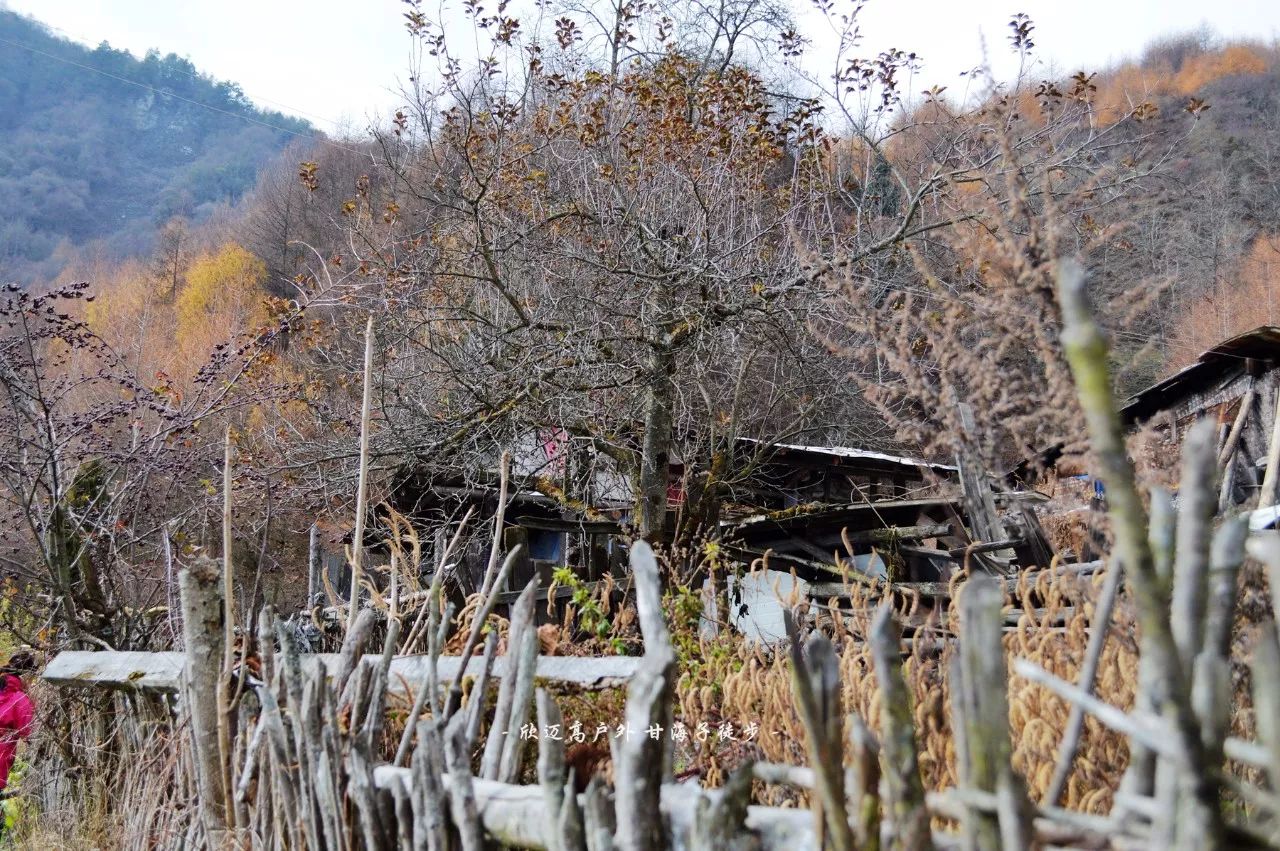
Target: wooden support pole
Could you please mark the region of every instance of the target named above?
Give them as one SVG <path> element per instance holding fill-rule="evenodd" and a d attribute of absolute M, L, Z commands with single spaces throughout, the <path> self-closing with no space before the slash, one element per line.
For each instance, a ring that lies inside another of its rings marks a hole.
<path fill-rule="evenodd" d="M 447 795 L 443 783 L 446 763 L 439 723 L 434 720 L 418 722 L 418 745 L 414 750 L 411 762 L 411 774 L 413 787 L 419 792 L 410 796 L 413 804 L 415 825 L 414 829 L 415 845 L 414 851 L 424 848 L 435 851 L 449 848 L 449 815 L 447 809 Z"/>
<path fill-rule="evenodd" d="M 1258 508 L 1264 508 L 1276 505 L 1277 495 L 1277 484 L 1280 480 L 1280 388 L 1277 388 L 1276 397 L 1275 412 L 1269 439 L 1267 461 L 1259 497 Z"/>
<path fill-rule="evenodd" d="M 613 851 L 616 826 L 616 818 L 613 797 L 610 791 L 599 776 L 594 776 L 588 783 L 583 802 L 584 826 L 588 851 Z"/>
<path fill-rule="evenodd" d="M 1079 689 L 1087 693 L 1091 693 L 1111 625 L 1112 614 L 1119 591 L 1123 575 L 1123 566 L 1117 561 L 1111 567 L 1106 577 L 1091 619 L 1091 630 L 1078 682 Z M 1055 807 L 1065 790 L 1083 730 L 1085 714 L 1083 707 L 1076 703 L 1072 708 L 1060 745 L 1054 772 L 1044 798 L 1044 804 Z"/>
<path fill-rule="evenodd" d="M 363 389 L 361 413 L 361 427 L 359 443 L 359 466 L 351 560 L 351 582 L 347 626 L 349 630 L 354 628 L 359 610 L 360 591 L 367 506 L 370 432 L 372 400 L 372 374 L 374 331 L 373 318 L 371 314 L 366 323 L 363 371 Z"/>
<path fill-rule="evenodd" d="M 481 762 L 480 777 L 490 780 L 499 780 L 504 764 L 504 757 L 511 747 L 521 745 L 518 726 L 515 732 L 515 743 L 510 742 L 512 718 L 528 718 L 527 702 L 522 708 L 517 700 L 518 693 L 522 696 L 526 689 L 519 679 L 530 638 L 536 643 L 536 634 L 533 627 L 534 601 L 537 583 L 536 577 L 529 581 L 513 609 L 508 635 L 506 659 L 508 671 L 514 674 L 504 678 L 500 686 Z"/>
<path fill-rule="evenodd" d="M 1005 540 L 1007 536 L 997 512 L 991 485 L 977 448 L 977 428 L 972 407 L 967 403 L 958 403 L 957 407 L 962 431 L 962 446 L 956 455 L 963 491 L 963 501 L 973 541 L 979 544 Z M 993 554 L 998 561 L 1006 563 L 1014 557 L 1010 549 L 1002 549 Z"/>
<path fill-rule="evenodd" d="M 1228 732 L 1231 697 L 1231 635 L 1234 621 L 1238 574 L 1244 558 L 1244 549 L 1247 532 L 1247 520 L 1242 517 L 1233 517 L 1225 520 L 1214 535 L 1211 548 L 1206 583 L 1206 597 L 1200 643 L 1192 667 L 1192 704 L 1200 723 L 1202 741 L 1207 766 L 1220 766 L 1223 761 L 1223 746 Z"/>
<path fill-rule="evenodd" d="M 615 768 L 616 788 L 617 847 L 623 851 L 665 851 L 667 831 L 662 818 L 656 817 L 660 810 L 662 784 L 670 774 L 672 762 L 672 740 L 669 732 L 672 722 L 676 657 L 662 613 L 660 573 L 655 555 L 647 543 L 638 540 L 630 550 L 631 571 L 636 592 L 636 602 L 645 651 L 640 667 L 628 688 L 624 720 L 632 735 L 621 743 Z"/>
<path fill-rule="evenodd" d="M 880 748 L 874 736 L 860 716 L 855 713 L 850 716 L 849 742 L 851 759 L 845 778 L 846 796 L 855 808 L 854 831 L 859 847 L 871 851 L 878 851 L 881 837 L 880 758 Z"/>
<path fill-rule="evenodd" d="M 1240 406 L 1235 419 L 1224 444 L 1218 454 L 1217 461 L 1219 467 L 1224 467 L 1235 453 L 1253 405 L 1257 393 L 1251 378 L 1248 389 L 1241 399 Z"/>
<path fill-rule="evenodd" d="M 484 847 L 482 824 L 479 816 L 470 764 L 470 753 L 465 736 L 465 716 L 456 713 L 447 724 L 444 734 L 444 750 L 448 772 L 446 784 L 453 823 L 459 832 L 463 851 L 483 851 Z"/>
<path fill-rule="evenodd" d="M 227 828 L 226 793 L 219 733 L 219 683 L 221 676 L 224 635 L 223 624 L 224 611 L 220 584 L 221 571 L 217 562 L 205 556 L 198 556 L 179 576 L 186 655 L 187 706 L 191 721 L 201 818 L 211 847 L 217 847 Z"/>
<path fill-rule="evenodd" d="M 1258 632 L 1253 658 L 1252 673 L 1252 691 L 1258 739 L 1265 748 L 1268 759 L 1266 771 L 1272 796 L 1280 803 L 1280 766 L 1280 645 L 1274 621 L 1267 621 Z M 1280 838 L 1280 825 L 1272 827 L 1272 842 Z"/>
<path fill-rule="evenodd" d="M 322 584 L 320 578 L 321 564 L 321 550 L 318 524 L 313 523 L 309 530 L 308 563 L 308 587 L 306 607 L 316 606 Z"/>
<path fill-rule="evenodd" d="M 1150 514 L 1148 541 L 1152 555 L 1154 575 L 1163 587 L 1169 587 L 1172 581 L 1177 523 L 1176 512 L 1171 494 L 1164 489 L 1154 488 L 1150 495 Z M 1139 635 L 1138 679 L 1134 705 L 1138 710 L 1155 714 L 1158 710 L 1158 690 L 1163 687 L 1159 681 L 1160 673 L 1156 665 L 1158 653 L 1151 648 L 1157 637 L 1144 632 Z M 1140 741 L 1131 741 L 1129 764 L 1122 779 L 1121 788 L 1127 797 L 1146 797 L 1154 789 L 1155 754 Z M 1116 807 L 1120 814 L 1125 813 L 1125 805 L 1121 800 Z"/>
<path fill-rule="evenodd" d="M 694 808 L 689 840 L 689 851 L 756 851 L 760 846 L 759 838 L 747 829 L 746 824 L 750 801 L 753 772 L 751 760 L 747 761 L 735 769 L 717 795 L 700 792 L 698 801 Z"/>
<path fill-rule="evenodd" d="M 1184 668 L 1189 671 L 1203 640 L 1204 618 L 1208 586 L 1208 575 L 1212 522 L 1216 512 L 1214 497 L 1217 468 L 1212 452 L 1212 423 L 1207 418 L 1191 428 L 1185 441 L 1179 491 L 1178 514 L 1170 620 L 1174 639 Z"/>
<path fill-rule="evenodd" d="M 564 738 L 557 732 L 561 729 L 563 721 L 562 715 L 553 697 L 543 689 L 538 689 L 535 697 L 539 732 L 537 770 L 538 781 L 542 789 L 548 813 L 559 813 L 564 797 L 564 787 L 566 776 Z M 550 843 L 556 849 L 560 844 L 557 840 Z"/>
<path fill-rule="evenodd" d="M 537 714 L 539 731 L 537 773 L 546 806 L 547 845 L 550 851 L 587 851 L 582 809 L 574 786 L 574 778 L 566 771 L 563 717 L 554 699 L 546 690 L 539 689 L 536 694 Z"/>
<path fill-rule="evenodd" d="M 522 734 L 533 712 L 533 703 L 535 692 L 535 677 L 539 643 L 536 626 L 536 607 L 534 602 L 538 581 L 537 575 L 529 582 L 533 592 L 529 594 L 527 619 L 519 636 L 513 634 L 508 637 L 511 644 L 509 655 L 515 663 L 515 676 L 504 680 L 513 683 L 513 698 L 510 716 L 499 768 L 498 779 L 503 782 L 513 783 L 517 781 L 521 772 L 525 748 Z"/>
<path fill-rule="evenodd" d="M 900 646 L 901 633 L 889 602 L 881 605 L 873 623 L 869 637 L 879 691 L 881 724 L 880 737 L 885 785 L 888 796 L 886 810 L 894 825 L 894 838 L 889 847 L 908 851 L 931 848 L 930 817 L 925 805 L 925 793 L 920 773 L 910 694 L 903 675 Z"/>
<path fill-rule="evenodd" d="M 1023 782 L 1012 767 L 1012 750 L 1008 722 L 1007 675 L 1001 638 L 1003 591 L 990 577 L 979 574 L 968 580 L 960 594 L 961 618 L 959 700 L 962 716 L 953 723 L 962 726 L 970 777 L 977 790 L 995 794 L 999 804 L 997 813 L 973 813 L 966 826 L 966 837 L 974 848 L 1024 849 L 1031 844 L 1031 810 Z"/>
<path fill-rule="evenodd" d="M 217 681 L 216 700 L 218 707 L 218 736 L 225 794 L 229 795 L 233 785 L 232 768 L 234 760 L 230 714 L 232 710 L 231 679 L 235 637 L 234 574 L 232 512 L 232 457 L 231 430 L 228 425 L 224 436 L 222 546 L 222 595 L 224 640 L 221 673 Z M 229 798 L 226 803 L 226 816 L 229 828 L 236 829 L 236 810 Z"/>
<path fill-rule="evenodd" d="M 1244 558 L 1248 529 L 1247 518 L 1238 516 L 1229 518 L 1222 522 L 1215 534 L 1211 545 L 1207 586 L 1207 600 L 1201 651 L 1224 661 L 1230 662 L 1230 643 L 1234 621 L 1238 578 Z"/>
<path fill-rule="evenodd" d="M 805 734 L 805 744 L 815 783 L 814 817 L 815 829 L 835 851 L 853 851 L 854 841 L 848 819 L 843 770 L 843 713 L 841 709 L 838 661 L 830 641 L 821 635 L 815 635 L 801 648 L 799 629 L 791 612 L 783 611 L 789 641 L 792 667 L 792 690 Z"/>
<path fill-rule="evenodd" d="M 466 709 L 468 719 L 466 729 L 468 742 L 473 744 L 477 739 L 486 704 L 489 680 L 493 670 L 498 640 L 498 635 L 495 630 L 488 634 L 483 655 L 483 664 L 472 689 Z"/>
<path fill-rule="evenodd" d="M 1158 577 L 1148 536 L 1147 514 L 1137 487 L 1133 464 L 1128 457 L 1109 368 L 1107 344 L 1086 297 L 1084 269 L 1075 261 L 1060 261 L 1055 275 L 1063 325 L 1060 339 L 1073 376 L 1090 435 L 1093 452 L 1108 490 L 1108 508 L 1115 540 L 1115 554 L 1124 565 L 1137 603 L 1140 627 L 1148 646 L 1144 650 L 1158 675 L 1153 701 L 1171 721 L 1177 743 L 1193 768 L 1188 777 L 1188 799 L 1181 805 L 1193 811 L 1205 847 L 1219 847 L 1224 831 L 1219 802 L 1219 788 L 1211 770 L 1205 765 L 1199 725 L 1191 706 L 1189 680 L 1172 633 L 1165 583 Z"/>

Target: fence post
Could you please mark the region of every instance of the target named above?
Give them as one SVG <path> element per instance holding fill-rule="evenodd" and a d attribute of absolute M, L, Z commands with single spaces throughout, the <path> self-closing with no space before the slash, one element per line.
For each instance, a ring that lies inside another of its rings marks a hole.
<path fill-rule="evenodd" d="M 1007 675 L 1001 638 L 1003 591 L 993 578 L 976 573 L 967 581 L 960 594 L 961 633 L 959 648 L 961 718 L 953 719 L 953 725 L 963 727 L 963 739 L 971 781 L 979 791 L 996 794 L 997 811 L 990 814 L 971 807 L 965 836 L 972 847 L 1018 849 L 1030 847 L 1030 806 L 1023 783 L 1013 770 L 1011 762 L 1012 752 L 1008 723 Z"/>
<path fill-rule="evenodd" d="M 627 690 L 625 724 L 632 734 L 621 744 L 616 770 L 617 847 L 626 851 L 663 851 L 667 846 L 667 830 L 660 806 L 662 784 L 670 770 L 672 709 L 676 660 L 662 612 L 660 576 L 654 552 L 646 542 L 638 541 L 632 546 L 630 558 L 639 618 L 645 649 L 644 657 Z M 650 736 L 650 730 L 656 731 L 656 739 Z"/>
<path fill-rule="evenodd" d="M 191 721 L 201 816 L 211 847 L 220 847 L 227 827 L 226 809 L 227 801 L 218 731 L 219 702 L 217 698 L 222 671 L 224 633 L 220 567 L 216 561 L 205 556 L 198 556 L 179 576 L 186 658 L 186 699 Z"/>
<path fill-rule="evenodd" d="M 850 851 L 854 846 L 852 832 L 848 821 L 843 769 L 843 713 L 841 707 L 838 661 L 831 643 L 824 636 L 816 635 L 801 650 L 797 625 L 790 611 L 784 611 L 792 662 L 792 688 L 801 722 L 804 726 L 806 750 L 814 773 L 816 797 L 814 807 L 819 836 L 825 830 L 827 843 L 836 851 Z"/>
<path fill-rule="evenodd" d="M 891 603 L 882 604 L 873 622 L 869 638 L 880 695 L 881 741 L 889 812 L 892 818 L 894 838 L 890 847 L 897 849 L 926 849 L 932 847 L 930 819 L 919 769 L 911 702 L 901 668 L 900 630 L 894 618 Z"/>

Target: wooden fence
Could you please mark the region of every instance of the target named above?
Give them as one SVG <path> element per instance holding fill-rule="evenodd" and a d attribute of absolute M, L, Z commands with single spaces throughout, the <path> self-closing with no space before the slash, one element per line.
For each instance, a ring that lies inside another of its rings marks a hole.
<path fill-rule="evenodd" d="M 960 629 L 950 677 L 958 784 L 926 795 L 902 660 L 899 625 L 888 603 L 880 609 L 869 632 L 881 719 L 875 731 L 841 705 L 839 670 L 831 641 L 788 617 L 795 703 L 804 731 L 808 767 L 745 762 L 718 790 L 674 781 L 672 737 L 676 658 L 662 611 L 658 564 L 646 543 L 632 547 L 630 565 L 645 653 L 628 673 L 624 722 L 635 734 L 611 740 L 614 783 L 594 775 L 580 793 L 561 738 L 538 736 L 536 764 L 526 771 L 528 725 L 544 730 L 563 724 L 557 701 L 537 683 L 540 667 L 534 615 L 535 578 L 513 604 L 502 677 L 495 676 L 496 634 L 489 633 L 474 682 L 446 674 L 439 654 L 454 618 L 433 586 L 425 614 L 408 627 L 410 636 L 426 636 L 427 654 L 413 663 L 421 675 L 400 736 L 387 745 L 387 708 L 396 669 L 401 620 L 390 616 L 381 655 L 363 655 L 376 619 L 369 607 L 354 618 L 339 655 L 305 660 L 284 621 L 266 612 L 258 618 L 261 670 L 228 672 L 222 661 L 229 641 L 220 569 L 204 558 L 181 574 L 186 656 L 177 714 L 200 802 L 183 840 L 189 848 L 478 850 L 493 844 L 555 851 L 870 848 L 1180 848 L 1275 847 L 1280 839 L 1280 643 L 1273 621 L 1262 624 L 1248 649 L 1256 741 L 1228 735 L 1237 583 L 1247 548 L 1268 570 L 1272 612 L 1280 611 L 1280 537 L 1271 532 L 1248 540 L 1242 517 L 1217 522 L 1218 474 L 1212 424 L 1204 422 L 1187 436 L 1178 504 L 1160 490 L 1141 500 L 1112 399 L 1104 344 L 1082 301 L 1081 279 L 1062 277 L 1063 343 L 1077 381 L 1109 502 L 1115 545 L 1077 683 L 1065 682 L 1025 659 L 1014 659 L 1012 674 L 1056 692 L 1073 706 L 1049 794 L 1035 804 L 1012 763 L 1001 581 L 981 573 L 969 577 L 959 595 Z M 1128 738 L 1130 763 L 1110 815 L 1091 816 L 1054 806 L 1075 756 L 1086 714 Z M 1129 710 L 1110 705 L 1092 694 L 1098 661 L 1117 605 L 1133 605 L 1140 626 L 1137 700 Z M 496 546 L 482 585 L 483 604 L 468 623 L 461 658 L 472 658 L 517 552 L 501 561 Z M 756 781 L 804 789 L 807 810 L 751 805 Z"/>
<path fill-rule="evenodd" d="M 1089 683 L 1068 684 L 1019 659 L 1014 673 L 1049 688 L 1128 737 L 1140 753 L 1114 813 L 1106 819 L 1030 803 L 1010 760 L 1005 658 L 1001 645 L 1003 590 L 998 580 L 978 574 L 963 585 L 953 704 L 960 782 L 956 789 L 926 795 L 921 782 L 896 620 L 890 607 L 881 608 L 870 635 L 882 708 L 877 732 L 841 708 L 834 648 L 821 634 L 802 640 L 799 625 L 791 622 L 795 701 L 806 732 L 809 767 L 744 763 L 721 790 L 673 781 L 670 737 L 638 734 L 614 743 L 614 786 L 595 776 L 581 794 L 565 766 L 564 738 L 538 737 L 535 785 L 520 785 L 527 749 L 521 728 L 547 729 L 563 723 L 555 699 L 539 687 L 532 582 L 515 607 L 505 657 L 495 657 L 492 639 L 475 668 L 470 700 L 459 700 L 455 672 L 431 657 L 395 658 L 396 626 L 391 626 L 382 655 L 360 654 L 376 618 L 363 611 L 339 655 L 303 656 L 283 619 L 264 618 L 261 646 L 279 648 L 264 655 L 260 678 L 247 679 L 230 730 L 243 730 L 234 766 L 223 762 L 212 706 L 207 658 L 188 657 L 178 722 L 189 721 L 201 816 L 190 824 L 187 847 L 426 849 L 479 849 L 495 841 L 511 847 L 557 849 L 646 849 L 934 847 L 1022 848 L 1045 844 L 1097 848 L 1165 847 L 1162 839 L 1256 843 L 1269 839 L 1256 820 L 1228 824 L 1217 807 L 1195 813 L 1187 802 L 1169 809 L 1161 796 L 1217 796 L 1228 788 L 1265 814 L 1280 811 L 1273 787 L 1252 786 L 1220 769 L 1223 757 L 1260 769 L 1273 781 L 1280 778 L 1280 725 L 1263 718 L 1280 719 L 1280 644 L 1268 629 L 1254 661 L 1259 742 L 1226 737 L 1222 725 L 1230 690 L 1219 683 L 1193 714 L 1202 757 L 1187 752 L 1159 707 L 1160 680 L 1148 677 L 1138 709 L 1125 713 L 1090 696 Z M 1212 670 L 1225 660 L 1220 633 L 1232 605 L 1235 573 L 1243 556 L 1244 534 L 1234 520 L 1217 533 L 1212 558 L 1185 561 L 1169 603 L 1196 609 L 1181 623 L 1206 625 L 1181 637 L 1193 663 L 1180 669 L 1185 677 Z M 631 556 L 645 654 L 629 664 L 625 721 L 634 731 L 671 728 L 675 657 L 661 613 L 657 564 L 642 542 Z M 66 654 L 49 665 L 51 682 L 163 690 L 173 682 L 153 673 L 131 678 L 141 658 L 85 672 L 86 657 L 107 658 L 116 654 Z M 385 757 L 385 709 L 396 671 L 412 663 L 419 706 L 396 757 Z M 195 618 L 200 600 L 218 601 L 217 575 L 183 577 L 189 648 L 206 647 L 224 634 L 218 621 Z M 750 805 L 752 779 L 803 788 L 812 802 L 809 811 Z M 1280 576 L 1280 540 L 1262 538 L 1253 545 Z M 499 680 L 492 717 L 481 717 L 485 687 Z M 1212 592 L 1190 600 L 1186 583 L 1211 585 Z M 1195 521 L 1184 512 L 1179 527 Z M 952 821 L 959 831 L 937 829 Z"/>

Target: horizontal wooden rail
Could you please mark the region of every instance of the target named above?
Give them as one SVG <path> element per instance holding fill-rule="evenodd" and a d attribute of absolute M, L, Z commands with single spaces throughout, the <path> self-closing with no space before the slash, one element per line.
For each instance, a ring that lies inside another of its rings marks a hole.
<path fill-rule="evenodd" d="M 543 788 L 533 785 L 517 785 L 472 778 L 471 785 L 475 795 L 477 811 L 486 833 L 505 846 L 527 849 L 548 849 L 553 846 L 546 834 L 546 826 L 555 823 L 547 817 L 547 804 Z M 763 851 L 798 851 L 818 848 L 814 830 L 815 824 L 812 813 L 804 809 L 757 806 L 748 806 L 745 824 L 747 829 L 758 836 Z M 722 794 L 720 789 L 703 789 L 697 781 L 663 784 L 661 791 L 661 811 L 668 818 L 674 848 L 691 847 L 690 840 L 695 814 L 701 800 L 715 801 Z M 413 772 L 409 769 L 382 765 L 373 769 L 374 783 L 378 788 L 390 790 L 401 784 L 409 792 L 413 791 Z M 443 787 L 451 786 L 450 774 L 443 775 Z"/>
<path fill-rule="evenodd" d="M 54 658 L 44 670 L 43 679 L 50 684 L 61 687 L 111 688 L 161 692 L 178 692 L 185 656 L 179 652 L 64 651 Z M 598 657 L 538 656 L 535 676 L 551 685 L 571 685 L 578 688 L 599 689 L 624 686 L 641 662 L 637 657 Z M 415 692 L 426 679 L 426 656 L 405 656 L 392 660 L 388 678 L 388 689 L 401 694 L 408 688 Z M 460 656 L 441 656 L 438 661 L 438 676 L 441 682 L 450 682 L 457 678 L 461 663 Z M 304 671 L 309 671 L 322 660 L 330 672 L 337 669 L 339 654 L 311 654 L 300 657 Z M 500 678 L 506 674 L 507 658 L 501 655 L 495 659 L 492 676 Z M 479 656 L 472 658 L 464 675 L 478 676 L 483 665 Z M 365 664 L 374 665 L 378 656 L 364 656 Z"/>

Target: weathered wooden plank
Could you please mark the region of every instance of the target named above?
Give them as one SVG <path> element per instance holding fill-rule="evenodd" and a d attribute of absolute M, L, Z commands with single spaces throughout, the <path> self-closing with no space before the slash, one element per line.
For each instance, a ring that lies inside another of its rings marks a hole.
<path fill-rule="evenodd" d="M 799 506 L 782 510 L 750 515 L 726 524 L 736 531 L 743 532 L 758 526 L 766 526 L 770 524 L 787 525 L 800 521 L 825 520 L 836 522 L 857 518 L 868 512 L 874 513 L 890 509 L 931 508 L 953 506 L 957 504 L 956 500 L 943 498 L 869 501 L 844 505 L 821 505 Z"/>
<path fill-rule="evenodd" d="M 846 536 L 850 543 L 888 544 L 897 541 L 914 541 L 951 535 L 954 528 L 949 524 L 924 524 L 912 526 L 893 526 L 880 529 L 871 529 L 847 532 Z"/>
<path fill-rule="evenodd" d="M 182 652 L 140 652 L 64 651 L 56 656 L 47 666 L 42 676 L 48 682 L 57 686 L 112 687 L 148 691 L 177 692 L 185 660 Z"/>
<path fill-rule="evenodd" d="M 526 516 L 516 517 L 514 521 L 519 527 L 529 529 L 551 531 L 614 535 L 619 534 L 623 531 L 622 525 L 613 521 L 558 519 L 539 518 Z"/>
<path fill-rule="evenodd" d="M 865 589 L 868 585 L 877 586 L 883 584 L 883 580 L 874 580 L 850 570 L 850 582 L 811 582 L 807 584 L 806 593 L 811 599 L 848 598 L 856 588 Z M 893 582 L 894 590 L 917 594 L 923 597 L 950 598 L 950 582 Z M 1082 563 L 1062 565 L 1051 569 L 1052 574 L 1062 576 L 1090 574 L 1102 569 L 1103 561 L 1091 561 Z M 1007 592 L 1016 589 L 1020 581 L 1033 581 L 1043 570 L 1034 570 L 1012 577 L 996 577 Z M 830 567 L 829 572 L 835 573 L 835 567 Z"/>
<path fill-rule="evenodd" d="M 564 585 L 558 585 L 553 589 L 542 587 L 538 588 L 532 596 L 535 601 L 546 602 L 550 593 L 556 600 L 566 599 L 572 597 L 576 590 L 576 586 Z M 522 591 L 507 591 L 497 594 L 497 604 L 502 605 L 509 605 L 515 603 L 521 595 Z M 597 590 L 601 582 L 584 582 L 581 586 L 593 594 Z M 625 584 L 617 584 L 616 586 L 620 592 L 626 588 Z"/>
<path fill-rule="evenodd" d="M 956 455 L 962 488 L 962 498 L 971 532 L 971 539 L 977 543 L 1001 541 L 1007 537 L 996 508 L 990 480 L 976 447 L 976 425 L 972 407 L 966 403 L 957 404 L 963 439 Z M 1014 557 L 1012 551 L 996 551 L 994 558 L 1007 563 Z"/>
<path fill-rule="evenodd" d="M 181 652 L 64 651 L 54 658 L 45 669 L 43 679 L 53 685 L 63 687 L 115 688 L 144 691 L 174 692 L 178 690 L 184 659 Z M 538 656 L 536 678 L 552 684 L 562 684 L 585 688 L 610 688 L 625 685 L 639 665 L 639 657 L 580 657 Z M 427 679 L 427 661 L 425 655 L 393 658 L 390 669 L 388 691 L 404 694 L 406 687 L 415 692 Z M 453 682 L 458 676 L 462 660 L 456 656 L 441 656 L 438 661 L 438 676 L 442 682 Z M 338 654 L 308 654 L 300 656 L 303 673 L 309 673 L 322 661 L 330 671 L 336 669 Z M 470 659 L 463 676 L 479 676 L 484 662 L 477 656 Z M 507 657 L 496 658 L 491 676 L 502 678 L 506 673 Z M 378 655 L 366 655 L 364 664 L 375 664 Z"/>
<path fill-rule="evenodd" d="M 550 848 L 546 828 L 550 824 L 543 791 L 539 785 L 514 785 L 474 778 L 472 782 L 477 810 L 486 833 L 495 840 L 510 846 L 531 849 Z M 747 811 L 745 828 L 759 836 L 764 849 L 814 849 L 818 847 L 811 814 L 804 809 L 750 806 Z M 686 847 L 693 827 L 695 812 L 703 798 L 717 800 L 721 790 L 705 790 L 695 781 L 681 784 L 664 784 L 661 789 L 661 812 L 669 821 L 674 848 Z M 401 782 L 412 792 L 414 781 L 411 770 L 383 765 L 374 769 L 374 784 L 381 788 L 389 789 Z"/>

